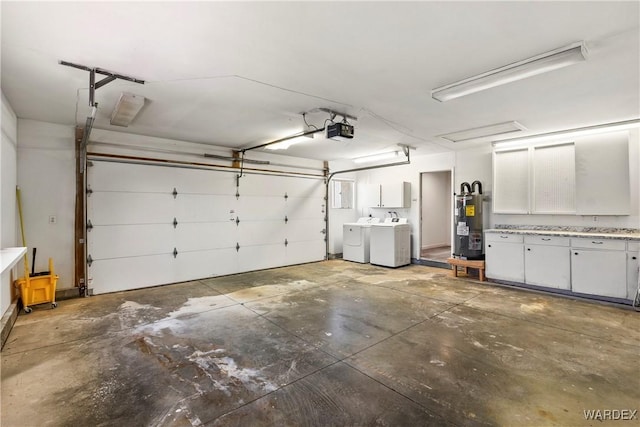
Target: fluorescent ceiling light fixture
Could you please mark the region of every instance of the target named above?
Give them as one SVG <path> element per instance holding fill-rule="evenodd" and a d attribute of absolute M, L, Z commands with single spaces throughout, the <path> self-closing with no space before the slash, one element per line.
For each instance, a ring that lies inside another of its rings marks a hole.
<path fill-rule="evenodd" d="M 444 86 L 432 90 L 431 94 L 434 99 L 443 102 L 477 92 L 540 74 L 568 66 L 586 60 L 588 53 L 584 42 L 577 42 L 570 45 L 560 48 L 514 63 Z"/>
<path fill-rule="evenodd" d="M 146 99 L 142 96 L 126 92 L 122 92 L 113 112 L 110 121 L 111 125 L 126 127 L 133 121 L 144 105 Z"/>
<path fill-rule="evenodd" d="M 458 142 L 468 142 L 468 141 L 484 139 L 490 137 L 516 132 L 520 132 L 527 129 L 522 125 L 515 121 L 500 123 L 451 133 L 439 136 L 439 138 L 443 138 L 455 143 Z"/>
<path fill-rule="evenodd" d="M 568 138 L 573 138 L 602 133 L 607 133 L 625 130 L 640 127 L 640 119 L 633 119 L 631 120 L 602 124 L 580 128 L 571 129 L 541 134 L 503 140 L 492 143 L 495 148 L 511 147 L 515 146 L 548 141 L 554 141 L 565 140 Z"/>
<path fill-rule="evenodd" d="M 315 134 L 309 134 L 290 138 L 283 141 L 268 145 L 263 148 L 270 150 L 285 150 L 294 145 L 301 144 L 299 143 L 309 142 L 313 140 Z"/>
<path fill-rule="evenodd" d="M 390 152 L 387 152 L 371 155 L 361 157 L 353 159 L 353 162 L 358 164 L 365 163 L 373 162 L 381 160 L 389 159 L 398 157 L 399 153 L 398 151 L 394 151 Z"/>

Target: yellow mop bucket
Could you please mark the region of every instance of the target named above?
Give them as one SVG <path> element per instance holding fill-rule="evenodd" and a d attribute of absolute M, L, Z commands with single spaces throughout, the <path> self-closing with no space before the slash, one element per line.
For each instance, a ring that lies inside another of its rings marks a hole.
<path fill-rule="evenodd" d="M 58 307 L 55 298 L 56 286 L 58 278 L 54 271 L 53 259 L 49 257 L 49 269 L 47 272 L 35 273 L 32 269 L 32 274 L 29 274 L 29 267 L 28 258 L 25 252 L 24 259 L 24 277 L 19 279 L 14 282 L 15 286 L 19 289 L 20 296 L 25 313 L 30 313 L 32 310 L 31 305 L 50 303 L 52 308 Z M 23 246 L 27 246 L 25 237 L 23 216 L 22 212 L 21 191 L 19 187 L 16 187 L 16 196 L 19 213 Z M 33 264 L 35 269 L 35 263 L 36 247 L 33 250 Z"/>
<path fill-rule="evenodd" d="M 25 313 L 30 313 L 33 309 L 29 306 L 46 303 L 51 303 L 52 309 L 57 307 L 55 300 L 56 285 L 58 278 L 54 271 L 53 259 L 49 257 L 49 271 L 45 274 L 39 274 L 31 276 L 28 273 L 28 268 L 25 268 L 25 277 L 17 279 L 15 285 L 20 289 L 20 295 Z"/>

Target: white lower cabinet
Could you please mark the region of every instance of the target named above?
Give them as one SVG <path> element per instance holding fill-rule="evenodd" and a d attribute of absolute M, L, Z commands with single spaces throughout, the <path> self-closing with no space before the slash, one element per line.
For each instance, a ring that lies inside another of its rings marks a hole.
<path fill-rule="evenodd" d="M 571 289 L 570 250 L 570 239 L 566 237 L 540 236 L 524 236 L 524 282 L 527 284 L 567 290 Z"/>
<path fill-rule="evenodd" d="M 627 257 L 627 299 L 633 300 L 635 297 L 638 290 L 639 282 L 638 282 L 640 263 L 639 257 L 640 255 L 640 242 L 628 242 Z"/>
<path fill-rule="evenodd" d="M 622 240 L 605 239 L 599 240 L 587 238 L 571 238 L 571 283 L 573 292 L 619 298 L 627 298 L 627 261 L 626 242 Z"/>
<path fill-rule="evenodd" d="M 485 272 L 487 278 L 524 283 L 524 271 L 523 236 L 515 234 L 487 233 L 485 236 Z"/>
<path fill-rule="evenodd" d="M 602 239 L 582 237 L 566 237 L 550 235 L 487 232 L 485 236 L 485 272 L 487 278 L 571 291 L 576 293 L 632 300 L 636 297 L 639 285 L 640 263 L 640 242 L 622 239 Z"/>

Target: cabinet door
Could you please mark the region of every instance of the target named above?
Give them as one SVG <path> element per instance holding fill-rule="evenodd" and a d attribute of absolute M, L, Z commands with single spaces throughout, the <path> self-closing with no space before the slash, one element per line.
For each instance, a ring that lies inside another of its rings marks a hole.
<path fill-rule="evenodd" d="M 640 252 L 627 252 L 627 299 L 633 300 L 638 292 L 639 282 L 639 269 L 640 265 L 639 256 Z"/>
<path fill-rule="evenodd" d="M 535 245 L 526 245 L 524 253 L 525 261 L 525 283 L 533 285 L 549 287 L 567 290 L 571 288 L 570 273 L 570 247 Z"/>
<path fill-rule="evenodd" d="M 495 213 L 528 213 L 529 209 L 529 157 L 528 148 L 522 149 L 494 152 L 493 157 L 493 209 Z"/>
<path fill-rule="evenodd" d="M 409 207 L 408 203 L 410 199 L 410 184 L 407 182 L 396 183 L 381 184 L 381 207 L 398 208 L 405 208 Z"/>
<path fill-rule="evenodd" d="M 546 214 L 575 213 L 575 151 L 573 143 L 558 145 L 538 147 L 533 148 L 533 213 L 540 214 Z"/>
<path fill-rule="evenodd" d="M 390 184 L 381 184 L 381 207 L 397 207 L 401 206 L 401 197 L 400 190 L 399 186 Z"/>
<path fill-rule="evenodd" d="M 626 252 L 613 250 L 608 251 L 604 250 L 603 251 L 573 248 L 571 254 L 572 291 L 579 293 L 622 298 L 627 298 L 627 281 Z"/>
<path fill-rule="evenodd" d="M 485 271 L 488 278 L 524 283 L 524 266 L 523 243 L 506 243 L 489 241 L 486 245 L 485 252 Z"/>
<path fill-rule="evenodd" d="M 381 199 L 381 186 L 377 184 L 358 184 L 358 195 L 362 200 L 358 203 L 362 206 L 367 207 L 380 207 Z"/>
<path fill-rule="evenodd" d="M 576 139 L 576 209 L 578 214 L 585 215 L 629 215 L 631 210 L 628 131 L 595 135 Z"/>

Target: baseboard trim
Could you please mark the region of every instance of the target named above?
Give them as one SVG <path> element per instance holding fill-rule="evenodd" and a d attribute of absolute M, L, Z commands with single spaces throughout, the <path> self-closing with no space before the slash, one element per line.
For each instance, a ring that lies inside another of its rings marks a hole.
<path fill-rule="evenodd" d="M 411 262 L 414 264 L 432 267 L 447 269 L 450 269 L 450 265 L 448 263 L 431 260 L 421 259 L 412 258 Z"/>
<path fill-rule="evenodd" d="M 450 244 L 448 243 L 442 243 L 438 244 L 435 244 L 425 245 L 421 247 L 422 250 L 426 250 L 438 248 L 450 247 Z"/>
<path fill-rule="evenodd" d="M 56 289 L 56 296 L 55 294 L 56 301 L 61 300 L 76 298 L 80 297 L 79 290 L 79 288 L 75 287 L 73 288 Z"/>
<path fill-rule="evenodd" d="M 0 339 L 1 343 L 0 348 L 3 347 L 10 333 L 17 318 L 18 312 L 17 301 L 11 304 L 3 316 L 0 322 Z"/>

